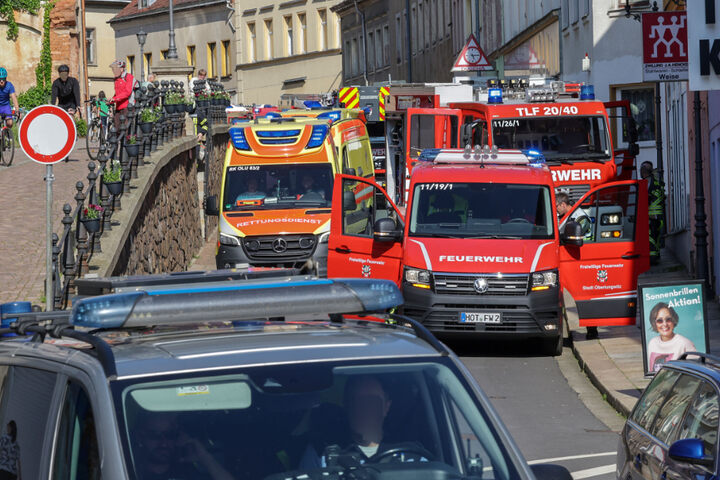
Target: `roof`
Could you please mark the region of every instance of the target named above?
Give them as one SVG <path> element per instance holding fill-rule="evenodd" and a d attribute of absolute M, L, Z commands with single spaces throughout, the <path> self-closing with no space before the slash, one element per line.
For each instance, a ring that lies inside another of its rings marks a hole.
<path fill-rule="evenodd" d="M 144 8 L 138 8 L 139 0 L 131 0 L 129 4 L 124 8 L 114 17 L 109 21 L 110 23 L 127 20 L 139 17 L 159 14 L 167 12 L 169 8 L 169 0 L 156 0 L 148 6 Z M 211 5 L 220 4 L 226 4 L 225 0 L 173 0 L 173 7 L 174 11 L 192 8 L 198 8 Z M 147 0 L 148 4 L 152 0 Z"/>

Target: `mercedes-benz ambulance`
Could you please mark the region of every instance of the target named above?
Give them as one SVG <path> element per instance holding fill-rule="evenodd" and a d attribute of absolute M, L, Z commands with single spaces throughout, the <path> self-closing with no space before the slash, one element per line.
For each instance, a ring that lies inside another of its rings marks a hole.
<path fill-rule="evenodd" d="M 372 181 L 345 175 L 336 176 L 328 261 L 328 276 L 382 278 L 394 280 L 402 289 L 405 300 L 403 313 L 422 322 L 432 331 L 444 335 L 477 335 L 513 338 L 529 337 L 542 339 L 549 353 L 561 353 L 563 289 L 575 301 L 582 326 L 632 324 L 635 320 L 637 275 L 649 268 L 646 182 L 634 180 L 608 183 L 590 189 L 566 217 L 563 233 L 558 228 L 553 177 L 541 156 L 516 151 L 456 150 L 426 150 L 419 158 L 411 176 L 406 214 L 402 214 L 387 193 Z M 350 192 L 363 186 L 386 196 L 389 212 L 362 204 Z"/>

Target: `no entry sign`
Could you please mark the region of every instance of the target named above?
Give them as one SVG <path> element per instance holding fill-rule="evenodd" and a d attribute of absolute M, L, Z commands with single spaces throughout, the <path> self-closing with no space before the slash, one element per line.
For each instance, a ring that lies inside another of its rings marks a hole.
<path fill-rule="evenodd" d="M 42 105 L 31 110 L 23 119 L 20 125 L 18 134 L 20 146 L 25 154 L 34 161 L 41 164 L 50 165 L 62 161 L 70 154 L 74 147 L 76 139 L 76 128 L 73 118 L 65 111 L 57 106 L 49 105 Z"/>

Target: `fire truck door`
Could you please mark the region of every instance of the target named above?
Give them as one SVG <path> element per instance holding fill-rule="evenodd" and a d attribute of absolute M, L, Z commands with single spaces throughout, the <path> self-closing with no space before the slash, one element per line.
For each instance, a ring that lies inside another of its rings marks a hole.
<path fill-rule="evenodd" d="M 634 325 L 636 313 L 637 277 L 649 268 L 649 246 L 648 201 L 646 181 L 631 180 L 603 184 L 588 191 L 561 220 L 560 228 L 561 236 L 567 222 L 573 220 L 583 227 L 583 246 L 561 244 L 559 275 L 561 285 L 574 298 L 581 326 Z"/>
<path fill-rule="evenodd" d="M 328 249 L 328 277 L 357 277 L 386 279 L 399 282 L 401 274 L 402 248 L 402 238 L 404 227 L 404 219 L 386 192 L 372 180 L 348 175 L 336 175 L 333 194 L 335 199 L 332 203 L 331 226 Z M 386 208 L 379 208 L 376 198 L 380 195 L 384 196 Z"/>
<path fill-rule="evenodd" d="M 614 155 L 617 168 L 617 180 L 629 180 L 635 177 L 636 171 L 636 158 L 639 153 L 637 126 L 631 112 L 631 106 L 628 100 L 613 101 L 604 102 L 610 124 L 610 127 L 613 133 L 612 138 L 617 139 L 617 143 L 614 147 Z"/>

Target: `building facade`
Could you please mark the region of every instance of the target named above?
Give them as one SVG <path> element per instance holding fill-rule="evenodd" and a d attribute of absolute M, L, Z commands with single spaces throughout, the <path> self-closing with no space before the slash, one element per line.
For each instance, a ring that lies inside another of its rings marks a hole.
<path fill-rule="evenodd" d="M 222 83 L 231 95 L 235 95 L 237 87 L 237 79 L 234 60 L 236 56 L 235 32 L 232 23 L 232 7 L 224 0 L 176 0 L 174 4 L 174 18 L 175 40 L 178 57 L 194 68 L 194 75 L 200 69 L 205 69 L 208 73 L 208 78 Z M 145 77 L 153 70 L 153 66 L 167 57 L 169 45 L 169 25 L 168 0 L 133 0 L 109 22 L 114 31 L 116 56 L 127 62 L 127 69 L 138 79 Z M 141 56 L 136 34 L 142 29 L 147 35 Z"/>
<path fill-rule="evenodd" d="M 239 94 L 239 102 L 245 104 L 279 104 L 282 96 L 328 93 L 340 87 L 341 75 L 340 22 L 332 7 L 337 4 L 337 0 L 292 0 L 275 3 L 264 0 L 249 0 L 238 6 L 235 14 L 236 40 L 236 55 L 237 87 Z"/>
<path fill-rule="evenodd" d="M 100 91 L 104 91 L 108 98 L 112 97 L 114 89 L 112 72 L 109 66 L 116 58 L 115 32 L 108 22 L 131 2 L 127 0 L 85 0 L 86 57 L 88 77 L 88 87 L 89 95 L 96 96 Z"/>

